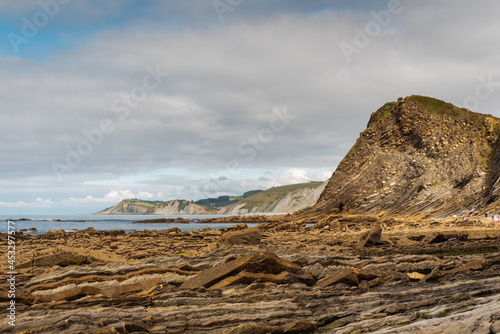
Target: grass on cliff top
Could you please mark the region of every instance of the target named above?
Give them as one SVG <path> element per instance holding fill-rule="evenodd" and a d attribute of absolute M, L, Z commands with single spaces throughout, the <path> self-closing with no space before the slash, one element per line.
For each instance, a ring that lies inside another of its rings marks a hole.
<path fill-rule="evenodd" d="M 267 190 L 250 196 L 244 199 L 243 202 L 247 202 L 243 208 L 247 209 L 251 209 L 255 207 L 259 207 L 266 203 L 273 202 L 291 192 L 301 189 L 305 189 L 310 188 L 314 189 L 320 186 L 323 182 L 308 182 L 310 183 L 305 183 L 289 185 L 271 188 Z"/>
<path fill-rule="evenodd" d="M 452 104 L 433 98 L 422 96 L 414 95 L 407 98 L 407 100 L 411 100 L 421 105 L 423 109 L 428 111 L 428 112 L 442 116 L 447 116 L 456 120 L 462 119 L 470 122 L 477 125 L 482 125 L 485 119 L 488 118 L 494 123 L 494 127 L 496 132 L 500 132 L 500 119 L 497 118 L 490 115 L 487 115 L 474 112 L 464 108 L 460 108 Z"/>
<path fill-rule="evenodd" d="M 135 199 L 124 199 L 123 201 L 127 203 L 143 207 L 148 208 L 149 208 L 155 207 L 163 202 L 160 201 L 146 201 Z"/>
<path fill-rule="evenodd" d="M 396 102 L 388 102 L 381 107 L 375 112 L 372 114 L 368 123 L 367 128 L 371 127 L 388 118 L 391 114 L 392 109 L 396 106 Z"/>

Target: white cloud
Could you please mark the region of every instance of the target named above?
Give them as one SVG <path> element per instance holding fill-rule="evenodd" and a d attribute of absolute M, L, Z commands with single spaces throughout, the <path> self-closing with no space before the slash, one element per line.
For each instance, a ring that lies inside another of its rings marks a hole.
<path fill-rule="evenodd" d="M 28 206 L 28 204 L 23 201 L 11 202 L 6 202 L 0 201 L 0 207 L 9 208 L 22 208 Z"/>

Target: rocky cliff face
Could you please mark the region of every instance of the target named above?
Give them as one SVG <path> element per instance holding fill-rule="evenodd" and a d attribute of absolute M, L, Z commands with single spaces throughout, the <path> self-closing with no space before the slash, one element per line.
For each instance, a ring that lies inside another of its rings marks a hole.
<path fill-rule="evenodd" d="M 262 203 L 260 206 L 252 206 L 244 200 L 235 204 L 222 208 L 218 214 L 226 214 L 233 215 L 259 213 L 291 213 L 296 211 L 313 205 L 317 202 L 327 183 L 325 182 L 316 188 L 303 188 L 287 193 L 283 196 L 278 197 L 275 201 Z"/>
<path fill-rule="evenodd" d="M 411 96 L 393 103 L 388 103 L 372 114 L 366 129 L 332 175 L 317 204 L 305 213 L 316 215 L 326 215 L 338 212 L 374 215 L 383 213 L 404 216 L 443 217 L 474 211 L 478 213 L 497 213 L 500 208 L 500 151 L 499 147 L 500 129 L 500 120 L 492 116 L 475 113 L 432 98 L 417 96 Z"/>
<path fill-rule="evenodd" d="M 323 191 L 327 183 L 312 182 L 309 183 L 277 187 L 268 190 L 261 193 L 260 197 L 252 196 L 242 199 L 240 202 L 220 208 L 212 208 L 200 205 L 184 200 L 174 200 L 166 202 L 156 201 L 146 201 L 134 199 L 123 200 L 118 204 L 95 214 L 100 215 L 148 214 L 161 215 L 202 215 L 206 214 L 233 215 L 267 213 L 290 213 L 310 206 L 315 204 Z"/>
<path fill-rule="evenodd" d="M 179 201 L 178 199 L 174 201 L 170 201 L 163 203 L 155 209 L 154 214 L 161 215 L 200 215 L 213 213 L 215 212 L 209 212 L 207 208 L 203 207 L 187 201 L 183 200 Z"/>

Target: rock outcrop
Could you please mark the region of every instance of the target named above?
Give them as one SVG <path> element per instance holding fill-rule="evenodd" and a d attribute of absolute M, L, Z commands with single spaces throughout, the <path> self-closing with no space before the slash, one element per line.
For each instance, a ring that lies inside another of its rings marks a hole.
<path fill-rule="evenodd" d="M 319 200 L 313 208 L 304 210 L 309 214 L 321 216 L 337 213 L 363 214 L 375 216 L 381 214 L 420 217 L 447 217 L 464 213 L 498 213 L 500 202 L 500 119 L 487 115 L 478 114 L 442 101 L 422 96 L 411 96 L 396 102 L 388 103 L 372 114 L 368 126 L 333 174 Z"/>

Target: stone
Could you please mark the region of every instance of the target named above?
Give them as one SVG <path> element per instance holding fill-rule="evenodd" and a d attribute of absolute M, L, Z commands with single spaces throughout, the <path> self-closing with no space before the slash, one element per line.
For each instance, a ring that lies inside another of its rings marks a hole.
<path fill-rule="evenodd" d="M 56 230 L 51 230 L 45 233 L 45 238 L 52 239 L 56 239 L 67 236 L 66 235 L 66 233 L 63 229 L 60 229 Z"/>
<path fill-rule="evenodd" d="M 355 269 L 343 269 L 332 275 L 329 275 L 320 280 L 316 284 L 316 288 L 323 288 L 339 283 L 343 283 L 354 286 L 358 286 L 359 282 L 355 272 L 360 272 Z"/>
<path fill-rule="evenodd" d="M 303 320 L 298 320 L 291 324 L 287 325 L 285 325 L 283 329 L 283 333 L 290 334 L 301 334 L 312 333 L 315 331 L 316 327 L 311 321 Z"/>
<path fill-rule="evenodd" d="M 123 333 L 150 333 L 150 331 L 147 326 L 139 323 L 126 323 L 122 325 Z"/>
<path fill-rule="evenodd" d="M 105 326 L 107 327 L 88 329 L 90 330 L 81 331 L 80 334 L 114 334 L 121 333 L 114 328 L 115 327 L 109 326 Z"/>
<path fill-rule="evenodd" d="M 425 237 L 423 240 L 424 243 L 432 244 L 435 243 L 441 243 L 453 238 L 462 241 L 466 241 L 468 237 L 468 233 L 466 232 L 433 232 Z"/>
<path fill-rule="evenodd" d="M 315 264 L 303 267 L 302 269 L 306 271 L 311 273 L 314 277 L 318 278 L 321 277 L 321 276 L 325 269 L 325 267 L 319 263 L 315 263 Z"/>
<path fill-rule="evenodd" d="M 436 280 L 442 277 L 445 274 L 438 268 L 440 267 L 436 267 L 428 274 L 421 280 L 425 282 L 427 281 L 431 281 Z"/>
<path fill-rule="evenodd" d="M 226 246 L 239 245 L 257 245 L 261 243 L 261 235 L 259 227 L 255 227 L 253 228 L 240 230 L 224 233 L 221 238 L 222 245 Z"/>
<path fill-rule="evenodd" d="M 262 283 L 263 282 L 268 282 L 278 284 L 288 284 L 296 282 L 306 283 L 304 284 L 308 285 L 312 285 L 314 281 L 313 276 L 304 275 L 300 275 L 289 273 L 284 271 L 277 275 L 272 274 L 260 273 L 255 273 L 247 272 L 243 271 L 234 276 L 229 277 L 210 287 L 210 289 L 222 289 L 230 285 L 237 284 L 250 284 L 256 282 Z"/>
<path fill-rule="evenodd" d="M 255 254 L 247 255 L 228 262 L 222 265 L 202 271 L 199 274 L 183 283 L 179 288 L 188 289 L 203 287 L 207 288 L 230 276 L 234 276 L 242 271 L 246 271 L 255 273 L 264 272 L 262 273 L 279 274 L 285 271 L 292 273 L 297 273 L 300 271 L 300 267 L 293 263 L 284 260 L 271 253 L 257 253 Z"/>
<path fill-rule="evenodd" d="M 231 231 L 237 230 L 241 230 L 248 229 L 248 225 L 245 223 L 240 223 L 240 224 L 229 226 L 231 227 L 226 228 L 226 230 Z"/>
<path fill-rule="evenodd" d="M 273 326 L 252 322 L 248 323 L 244 323 L 230 330 L 225 332 L 225 334 L 279 334 L 283 333 L 282 327 L 277 326 Z"/>
<path fill-rule="evenodd" d="M 49 267 L 57 265 L 62 266 L 76 265 L 89 264 L 95 262 L 107 262 L 124 261 L 124 257 L 110 252 L 83 248 L 77 248 L 65 246 L 59 246 L 52 249 L 47 249 L 42 252 L 32 255 L 36 256 L 32 260 L 22 263 L 17 267 L 22 268 L 28 268 L 34 266 L 45 267 Z"/>
<path fill-rule="evenodd" d="M 377 226 L 364 233 L 360 240 L 358 242 L 356 246 L 356 248 L 361 249 L 365 247 L 375 246 L 380 244 L 382 231 L 382 227 L 381 226 Z"/>
<path fill-rule="evenodd" d="M 426 275 L 425 275 L 417 272 L 413 272 L 411 273 L 407 273 L 408 277 L 413 280 L 419 280 L 423 279 Z"/>

